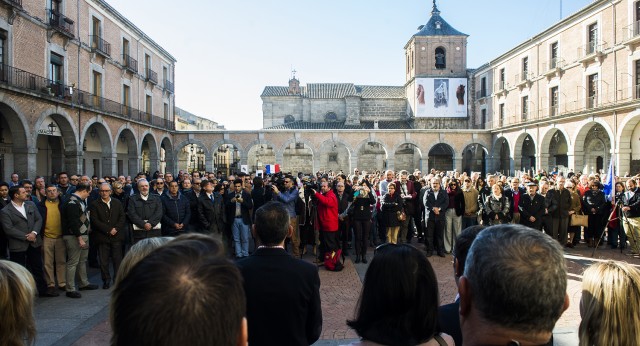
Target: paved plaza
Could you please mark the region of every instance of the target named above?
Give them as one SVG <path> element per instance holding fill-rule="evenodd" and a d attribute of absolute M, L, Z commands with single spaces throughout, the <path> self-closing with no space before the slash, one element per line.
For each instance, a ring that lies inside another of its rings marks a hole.
<path fill-rule="evenodd" d="M 110 330 L 108 322 L 110 290 L 83 291 L 82 299 L 68 299 L 63 294 L 55 298 L 36 298 L 36 320 L 38 333 L 35 345 L 59 345 L 100 346 L 109 344 Z M 313 345 L 331 346 L 346 344 L 357 339 L 356 333 L 346 326 L 345 320 L 352 318 L 368 264 L 354 264 L 352 260 L 348 259 L 342 272 L 329 272 L 320 267 L 322 309 L 323 313 L 323 329 L 320 340 Z M 555 331 L 557 339 L 567 340 L 568 344 L 577 344 L 577 330 L 580 320 L 579 307 L 582 270 L 594 261 L 610 259 L 629 262 L 640 266 L 640 260 L 625 256 L 618 250 L 612 250 L 607 247 L 597 250 L 593 260 L 591 256 L 593 250 L 581 244 L 576 248 L 565 251 L 569 272 L 568 293 L 571 301 L 569 310 L 565 312 L 557 324 Z M 435 256 L 429 258 L 435 270 L 439 283 L 441 304 L 447 304 L 453 301 L 457 293 L 452 273 L 452 256 L 448 255 L 444 258 Z M 91 282 L 97 283 L 101 281 L 98 269 L 90 269 Z M 304 259 L 312 262 L 312 255 L 306 254 Z M 424 246 L 418 243 L 419 249 Z"/>

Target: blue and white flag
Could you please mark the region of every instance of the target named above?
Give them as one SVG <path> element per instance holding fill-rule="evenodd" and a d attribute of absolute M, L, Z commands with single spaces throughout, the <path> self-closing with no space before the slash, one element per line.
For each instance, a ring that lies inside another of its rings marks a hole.
<path fill-rule="evenodd" d="M 615 178 L 614 157 L 612 154 L 610 163 L 607 174 L 603 182 L 604 189 L 604 193 L 608 201 L 613 201 L 615 197 L 615 191 L 614 187 L 615 183 Z"/>

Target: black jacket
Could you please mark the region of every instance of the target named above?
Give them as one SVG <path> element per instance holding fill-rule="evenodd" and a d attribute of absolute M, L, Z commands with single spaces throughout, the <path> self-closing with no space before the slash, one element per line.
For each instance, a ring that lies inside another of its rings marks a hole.
<path fill-rule="evenodd" d="M 397 217 L 397 212 L 402 211 L 404 206 L 404 201 L 401 197 L 399 192 L 397 192 L 393 195 L 388 194 L 390 193 L 385 194 L 381 202 L 381 208 L 382 216 L 384 219 L 384 225 L 388 227 L 393 227 L 400 226 L 400 222 Z"/>
<path fill-rule="evenodd" d="M 549 209 L 549 214 L 551 214 L 553 218 L 568 218 L 569 214 L 568 213 L 571 207 L 571 193 L 566 189 L 558 190 L 560 189 L 550 189 L 547 194 L 548 197 L 550 194 L 554 204 Z"/>
<path fill-rule="evenodd" d="M 586 215 L 590 215 L 594 214 L 598 215 L 602 214 L 606 205 L 606 200 L 603 192 L 599 190 L 589 190 L 584 192 L 582 208 L 583 206 L 583 213 Z M 592 212 L 592 209 L 595 209 L 595 213 Z"/>
<path fill-rule="evenodd" d="M 240 203 L 241 207 L 241 217 L 245 225 L 250 225 L 252 221 L 251 218 L 250 211 L 253 207 L 253 202 L 250 194 L 243 189 L 240 193 L 237 193 L 234 191 L 229 192 L 225 197 L 225 207 L 227 219 L 230 224 L 236 217 L 236 202 L 232 202 L 236 195 L 241 193 L 241 198 L 244 200 Z"/>
<path fill-rule="evenodd" d="M 219 234 L 223 232 L 226 219 L 224 211 L 224 205 L 223 198 L 219 196 L 215 196 L 213 201 L 207 196 L 206 192 L 202 191 L 198 200 L 198 216 L 200 223 L 201 229 L 207 232 Z"/>
<path fill-rule="evenodd" d="M 138 194 L 131 196 L 129 199 L 127 210 L 127 215 L 131 223 L 142 229 L 147 222 L 154 227 L 160 223 L 162 218 L 163 210 L 162 204 L 159 196 L 151 193 L 150 192 L 146 201 Z M 133 239 L 139 239 L 144 238 L 161 236 L 161 229 L 153 229 L 149 231 L 132 229 Z"/>
<path fill-rule="evenodd" d="M 425 209 L 427 214 L 428 219 L 436 220 L 437 219 L 441 220 L 445 220 L 446 216 L 446 211 L 448 207 L 449 203 L 449 197 L 447 191 L 443 189 L 439 189 L 437 199 L 433 189 L 429 189 L 425 194 L 424 199 Z M 440 208 L 440 212 L 437 216 L 432 209 L 436 207 Z"/>
<path fill-rule="evenodd" d="M 98 242 L 99 243 L 120 242 L 124 241 L 126 232 L 125 229 L 125 213 L 121 202 L 117 199 L 111 197 L 110 208 L 100 199 L 93 202 L 90 206 L 90 219 L 93 235 Z M 110 232 L 114 227 L 117 231 L 116 235 L 112 236 Z"/>
<path fill-rule="evenodd" d="M 373 197 L 373 192 L 369 192 L 366 198 L 361 196 L 355 197 L 350 208 L 351 209 L 350 216 L 351 220 L 364 221 L 371 220 L 372 214 L 371 206 L 377 204 L 374 195 Z"/>
<path fill-rule="evenodd" d="M 521 215 L 520 218 L 520 224 L 536 229 L 540 229 L 541 225 L 542 219 L 545 213 L 545 200 L 543 196 L 537 193 L 532 197 L 527 192 L 520 197 L 519 205 L 518 207 Z M 534 223 L 529 220 L 532 215 L 535 219 Z"/>
<path fill-rule="evenodd" d="M 640 217 L 640 190 L 637 188 L 629 198 L 626 191 L 623 200 L 623 206 L 627 206 L 631 208 L 626 213 L 625 211 L 625 216 L 632 218 Z"/>
<path fill-rule="evenodd" d="M 183 224 L 185 227 L 181 230 L 183 232 L 187 230 L 185 226 L 189 225 L 191 217 L 191 212 L 190 203 L 187 197 L 179 192 L 177 198 L 173 198 L 170 194 L 161 195 L 161 199 L 164 212 L 162 218 L 162 234 L 169 235 L 179 231 L 175 228 L 175 224 Z"/>

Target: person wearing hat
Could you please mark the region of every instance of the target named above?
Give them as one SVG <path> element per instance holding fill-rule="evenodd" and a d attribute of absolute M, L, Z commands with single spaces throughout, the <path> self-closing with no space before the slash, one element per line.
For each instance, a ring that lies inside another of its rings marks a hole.
<path fill-rule="evenodd" d="M 523 195 L 520 199 L 518 206 L 521 215 L 520 219 L 520 223 L 525 226 L 530 227 L 537 230 L 541 230 L 542 222 L 542 218 L 545 212 L 545 200 L 543 196 L 537 193 L 538 185 L 534 182 L 529 182 L 527 185 L 527 193 Z"/>

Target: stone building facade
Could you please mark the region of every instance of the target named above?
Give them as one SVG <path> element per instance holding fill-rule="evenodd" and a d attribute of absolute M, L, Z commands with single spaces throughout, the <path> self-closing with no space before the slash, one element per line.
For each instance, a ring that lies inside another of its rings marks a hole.
<path fill-rule="evenodd" d="M 166 157 L 173 157 L 174 103 L 174 86 L 175 58 L 104 1 L 100 0 L 7 0 L 0 3 L 0 180 L 6 180 L 13 171 L 24 177 L 47 176 L 59 171 L 82 172 L 90 175 L 133 174 L 141 170 L 152 170 L 165 167 L 173 169 L 174 163 L 166 161 Z"/>

